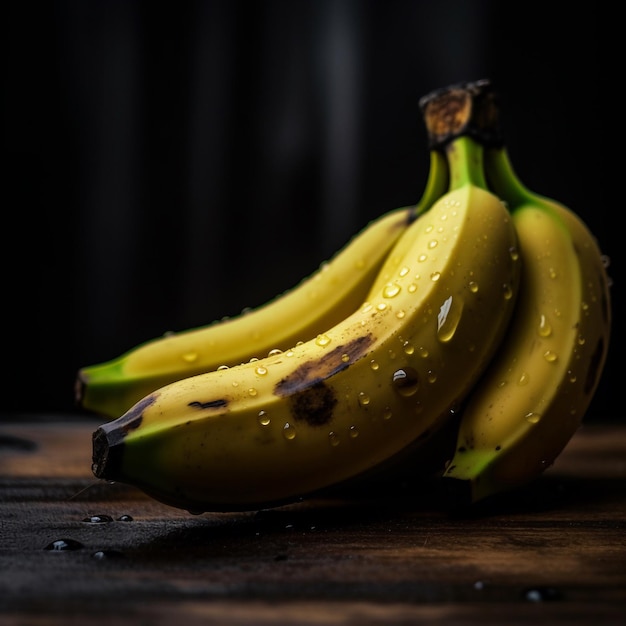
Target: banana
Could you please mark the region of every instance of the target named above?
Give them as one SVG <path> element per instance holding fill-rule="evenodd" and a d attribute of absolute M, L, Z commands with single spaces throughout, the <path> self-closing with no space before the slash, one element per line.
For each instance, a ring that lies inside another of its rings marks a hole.
<path fill-rule="evenodd" d="M 529 191 L 515 174 L 504 143 L 495 142 L 485 150 L 485 169 L 490 188 L 509 205 L 518 237 L 522 272 L 517 304 L 509 329 L 493 362 L 470 395 L 461 415 L 456 450 L 443 476 L 459 502 L 475 502 L 530 483 L 552 464 L 578 428 L 597 388 L 605 362 L 609 344 L 611 324 L 610 290 L 604 258 L 592 233 L 578 215 L 560 203 Z M 491 102 L 489 118 L 496 124 L 497 112 Z"/>
<path fill-rule="evenodd" d="M 76 403 L 83 408 L 109 418 L 118 417 L 147 394 L 173 381 L 266 356 L 273 350 L 287 350 L 299 342 L 309 340 L 345 318 L 360 306 L 394 244 L 416 217 L 428 209 L 447 189 L 447 166 L 442 155 L 433 150 L 430 155 L 430 170 L 423 197 L 417 205 L 394 210 L 371 222 L 330 260 L 322 264 L 318 270 L 295 287 L 262 306 L 238 316 L 178 333 L 170 333 L 137 346 L 119 357 L 104 363 L 84 367 L 78 371 L 75 388 Z"/>
<path fill-rule="evenodd" d="M 452 142 L 446 152 L 450 173 L 450 189 L 403 232 L 362 305 L 320 334 L 281 353 L 173 382 L 147 395 L 122 416 L 99 427 L 93 434 L 93 472 L 97 478 L 131 484 L 163 503 L 193 512 L 256 509 L 290 502 L 366 472 L 420 441 L 425 442 L 443 427 L 488 364 L 501 341 L 513 310 L 520 268 L 516 252 L 517 240 L 508 210 L 496 196 L 487 190 L 482 169 L 482 146 L 468 137 Z"/>

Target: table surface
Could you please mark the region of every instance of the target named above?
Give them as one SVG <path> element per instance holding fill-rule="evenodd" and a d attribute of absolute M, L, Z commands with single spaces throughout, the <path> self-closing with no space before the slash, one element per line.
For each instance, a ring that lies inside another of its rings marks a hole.
<path fill-rule="evenodd" d="M 626 603 L 626 428 L 615 422 L 582 426 L 553 466 L 534 485 L 469 511 L 454 513 L 441 507 L 436 490 L 404 486 L 382 493 L 341 493 L 277 508 L 251 512 L 190 514 L 154 501 L 132 487 L 96 480 L 91 473 L 91 434 L 98 424 L 92 418 L 55 418 L 0 421 L 0 624 L 180 624 L 261 625 L 408 624 L 441 622 L 459 624 L 625 624 Z M 60 539 L 75 549 L 49 550 Z"/>

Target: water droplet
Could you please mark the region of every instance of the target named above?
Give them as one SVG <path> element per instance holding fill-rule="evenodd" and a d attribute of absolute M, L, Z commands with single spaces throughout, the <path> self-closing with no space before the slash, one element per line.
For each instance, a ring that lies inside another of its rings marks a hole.
<path fill-rule="evenodd" d="M 431 240 L 428 244 L 428 248 L 431 249 L 435 248 L 438 244 L 438 241 L 436 240 Z"/>
<path fill-rule="evenodd" d="M 548 270 L 548 274 L 551 279 L 556 279 L 556 278 L 558 275 L 557 271 L 552 267 L 551 266 Z"/>
<path fill-rule="evenodd" d="M 370 367 L 373 371 L 377 371 L 379 369 L 379 365 L 378 362 L 372 359 L 370 362 Z"/>
<path fill-rule="evenodd" d="M 190 352 L 182 355 L 182 359 L 186 362 L 191 363 L 197 360 L 199 355 L 195 352 Z"/>
<path fill-rule="evenodd" d="M 378 311 L 382 311 L 386 309 L 387 308 L 387 304 L 383 302 L 379 303 L 376 307 Z"/>
<path fill-rule="evenodd" d="M 535 587 L 524 589 L 523 596 L 528 602 L 539 602 L 559 600 L 561 598 L 561 594 L 557 589 L 550 587 Z"/>
<path fill-rule="evenodd" d="M 134 521 L 133 517 L 131 515 L 127 514 L 123 514 L 117 518 L 117 521 L 127 522 Z"/>
<path fill-rule="evenodd" d="M 319 334 L 316 338 L 315 343 L 319 346 L 324 347 L 328 345 L 330 343 L 331 339 L 327 335 L 323 334 Z"/>
<path fill-rule="evenodd" d="M 433 282 L 434 282 L 438 281 L 441 277 L 441 273 L 437 271 L 432 273 L 430 277 Z"/>
<path fill-rule="evenodd" d="M 248 391 L 248 395 L 252 397 L 256 397 L 258 393 L 257 389 L 255 388 L 249 388 Z"/>
<path fill-rule="evenodd" d="M 577 379 L 577 377 L 575 373 L 573 371 L 569 370 L 568 372 L 568 376 L 571 383 L 575 383 Z"/>
<path fill-rule="evenodd" d="M 407 289 L 409 293 L 415 293 L 417 290 L 417 286 L 415 283 L 411 283 L 408 287 Z"/>
<path fill-rule="evenodd" d="M 373 308 L 373 305 L 370 303 L 365 303 L 362 308 L 361 311 L 361 313 L 365 314 L 370 312 Z"/>
<path fill-rule="evenodd" d="M 473 293 L 477 293 L 479 289 L 479 288 L 478 284 L 474 281 L 470 281 L 468 284 L 468 286 L 469 290 Z"/>
<path fill-rule="evenodd" d="M 395 371 L 392 376 L 392 382 L 394 387 L 399 394 L 406 397 L 414 395 L 417 391 L 419 387 L 419 376 L 416 370 L 410 367 L 405 367 Z"/>
<path fill-rule="evenodd" d="M 407 267 L 405 266 L 401 268 L 401 269 L 399 272 L 399 276 L 402 277 L 406 276 L 409 272 L 411 270 Z"/>
<path fill-rule="evenodd" d="M 276 348 L 271 350 L 270 350 L 268 354 L 268 357 L 273 357 L 282 354 L 282 350 Z"/>
<path fill-rule="evenodd" d="M 97 560 L 118 559 L 124 557 L 123 553 L 117 550 L 108 549 L 106 550 L 99 550 L 93 553 L 92 557 Z"/>
<path fill-rule="evenodd" d="M 423 358 L 427 358 L 429 355 L 429 351 L 426 347 L 422 346 L 418 349 L 419 355 Z"/>
<path fill-rule="evenodd" d="M 404 318 L 406 314 L 404 310 L 402 309 L 401 309 L 396 312 L 396 316 L 398 319 L 402 319 Z"/>
<path fill-rule="evenodd" d="M 81 521 L 95 524 L 101 524 L 113 522 L 113 518 L 108 515 L 104 514 L 102 515 L 95 515 L 86 517 Z"/>
<path fill-rule="evenodd" d="M 358 401 L 360 406 L 365 406 L 369 405 L 370 401 L 371 401 L 369 396 L 364 392 L 359 392 L 358 397 Z"/>
<path fill-rule="evenodd" d="M 526 421 L 532 424 L 535 424 L 539 422 L 541 418 L 541 415 L 537 413 L 533 412 L 528 412 L 525 416 Z"/>
<path fill-rule="evenodd" d="M 259 362 L 259 358 L 257 357 L 253 357 L 249 359 L 249 363 Z"/>
<path fill-rule="evenodd" d="M 433 370 L 428 370 L 427 374 L 427 378 L 428 382 L 432 384 L 432 383 L 436 382 L 437 378 L 437 375 L 435 371 Z"/>
<path fill-rule="evenodd" d="M 296 431 L 295 427 L 288 422 L 283 426 L 283 435 L 287 440 L 291 440 L 295 439 L 296 435 Z"/>
<path fill-rule="evenodd" d="M 558 356 L 554 351 L 548 350 L 543 355 L 545 360 L 551 363 L 555 362 L 558 358 Z"/>
<path fill-rule="evenodd" d="M 527 372 L 523 372 L 520 376 L 517 382 L 518 386 L 523 386 L 527 385 L 530 379 L 530 377 L 528 373 Z"/>
<path fill-rule="evenodd" d="M 510 257 L 513 261 L 517 261 L 519 258 L 519 252 L 517 248 L 513 246 L 514 247 L 509 248 L 509 251 Z"/>
<path fill-rule="evenodd" d="M 264 410 L 260 410 L 262 411 L 259 411 L 257 419 L 258 419 L 258 423 L 262 426 L 267 426 L 269 425 L 271 420 L 270 419 L 266 411 Z"/>
<path fill-rule="evenodd" d="M 81 542 L 71 539 L 58 539 L 46 545 L 44 549 L 50 551 L 69 551 L 82 549 L 84 546 Z"/>
<path fill-rule="evenodd" d="M 414 353 L 415 349 L 413 345 L 408 341 L 403 342 L 403 349 L 406 355 L 411 355 Z"/>
<path fill-rule="evenodd" d="M 463 301 L 458 297 L 454 299 L 451 295 L 443 303 L 438 314 L 437 336 L 440 341 L 445 343 L 450 341 L 453 337 L 459 325 L 463 308 Z"/>
<path fill-rule="evenodd" d="M 386 298 L 392 298 L 396 296 L 400 293 L 401 289 L 400 285 L 393 283 L 388 283 L 383 289 L 382 295 Z"/>
<path fill-rule="evenodd" d="M 383 420 L 386 421 L 390 420 L 392 416 L 392 412 L 390 408 L 388 407 L 386 407 L 383 412 L 382 415 Z"/>
<path fill-rule="evenodd" d="M 341 358 L 342 362 L 346 363 L 350 361 L 350 355 L 345 353 L 341 355 Z"/>
<path fill-rule="evenodd" d="M 268 370 L 266 367 L 262 366 L 258 366 L 255 370 L 256 374 L 259 376 L 263 376 L 267 375 L 268 371 Z"/>
<path fill-rule="evenodd" d="M 514 292 L 510 284 L 506 283 L 504 284 L 503 285 L 503 296 L 505 300 L 509 300 L 513 297 L 514 293 Z"/>
<path fill-rule="evenodd" d="M 539 327 L 538 328 L 538 332 L 539 336 L 544 337 L 549 337 L 552 333 L 552 327 L 548 321 L 545 315 L 542 314 L 540 317 Z"/>
<path fill-rule="evenodd" d="M 355 425 L 351 425 L 349 428 L 349 434 L 350 438 L 354 439 L 358 437 L 359 436 L 359 432 L 357 427 Z"/>
<path fill-rule="evenodd" d="M 330 431 L 328 435 L 328 439 L 331 446 L 334 447 L 338 446 L 340 442 L 340 438 L 334 431 Z"/>
<path fill-rule="evenodd" d="M 218 372 L 219 371 L 228 370 L 229 368 L 229 366 L 225 365 L 221 365 L 217 367 Z"/>
<path fill-rule="evenodd" d="M 428 256 L 427 254 L 423 253 L 421 254 L 420 254 L 418 258 L 418 262 L 424 262 L 427 260 Z"/>

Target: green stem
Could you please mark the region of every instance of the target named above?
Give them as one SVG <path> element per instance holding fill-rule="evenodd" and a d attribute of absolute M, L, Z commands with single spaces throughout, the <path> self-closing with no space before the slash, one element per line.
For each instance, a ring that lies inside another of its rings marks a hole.
<path fill-rule="evenodd" d="M 484 168 L 484 147 L 479 143 L 470 137 L 464 135 L 458 137 L 446 146 L 446 153 L 450 174 L 450 183 L 449 187 L 450 191 L 458 189 L 469 184 L 485 189 L 487 189 L 487 185 Z"/>
<path fill-rule="evenodd" d="M 506 201 L 510 210 L 527 203 L 538 197 L 534 193 L 527 188 L 516 175 L 505 147 L 499 148 L 491 148 L 485 151 L 485 170 L 489 185 L 493 192 Z"/>
<path fill-rule="evenodd" d="M 448 166 L 445 157 L 439 152 L 435 150 L 430 150 L 430 162 L 429 173 L 424 192 L 421 199 L 414 208 L 412 218 L 414 219 L 431 208 L 435 203 L 448 189 L 448 183 L 449 179 L 448 170 Z"/>

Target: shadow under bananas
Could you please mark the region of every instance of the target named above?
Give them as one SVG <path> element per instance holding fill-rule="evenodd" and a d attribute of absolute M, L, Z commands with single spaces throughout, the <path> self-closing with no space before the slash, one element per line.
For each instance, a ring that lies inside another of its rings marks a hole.
<path fill-rule="evenodd" d="M 225 513 L 207 513 L 178 520 L 171 529 L 134 546 L 134 551 L 166 556 L 173 549 L 181 559 L 187 551 L 197 557 L 205 548 L 214 556 L 220 553 L 248 553 L 250 546 L 245 540 L 257 541 L 261 537 L 288 540 L 293 543 L 313 533 L 324 533 L 324 541 L 333 542 L 332 533 L 336 532 L 345 541 L 345 535 L 366 533 L 375 537 L 380 530 L 391 533 L 397 530 L 440 528 L 478 521 L 496 526 L 505 523 L 528 525 L 556 524 L 569 511 L 585 511 L 600 505 L 605 509 L 613 502 L 623 502 L 626 495 L 626 482 L 622 479 L 582 479 L 545 474 L 534 483 L 465 507 L 450 503 L 438 479 L 416 482 L 407 482 L 397 486 L 395 491 L 343 494 L 334 498 L 312 498 L 280 507 L 247 512 Z M 626 522 L 619 520 L 591 520 L 584 518 L 579 525 L 626 527 Z M 555 514 L 538 521 L 537 514 Z"/>

